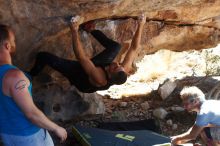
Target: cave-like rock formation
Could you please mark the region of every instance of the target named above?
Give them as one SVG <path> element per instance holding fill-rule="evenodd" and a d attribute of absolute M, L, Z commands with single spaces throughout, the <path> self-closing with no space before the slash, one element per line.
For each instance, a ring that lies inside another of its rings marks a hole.
<path fill-rule="evenodd" d="M 33 64 L 36 53 L 40 51 L 46 51 L 51 52 L 63 58 L 74 59 L 74 54 L 71 48 L 71 37 L 66 19 L 70 16 L 79 15 L 85 18 L 84 22 L 92 20 L 96 20 L 97 25 L 96 28 L 104 31 L 107 35 L 123 44 L 129 43 L 133 36 L 136 26 L 136 22 L 134 18 L 144 12 L 147 16 L 147 22 L 145 26 L 141 44 L 141 52 L 137 60 L 145 54 L 153 53 L 161 49 L 167 49 L 177 51 L 181 51 L 194 49 L 198 50 L 216 46 L 220 41 L 220 0 L 130 0 L 45 0 L 0 0 L 0 23 L 11 25 L 15 31 L 17 40 L 17 54 L 13 59 L 15 64 L 27 71 Z M 89 56 L 93 56 L 103 49 L 90 35 L 85 32 L 81 31 L 81 35 L 84 47 Z M 43 92 L 48 92 L 48 97 L 51 90 L 51 86 L 57 84 L 65 90 L 70 88 L 67 83 L 52 70 L 47 70 L 53 79 L 53 85 L 47 85 L 48 91 L 43 90 Z M 41 87 L 47 83 L 37 82 L 40 86 L 35 87 L 35 91 L 36 95 L 41 95 Z M 82 111 L 82 107 L 78 112 L 76 107 L 73 112 L 73 116 Z M 50 108 L 57 110 L 57 104 Z M 68 98 L 72 98 L 73 94 L 68 94 Z M 124 50 L 120 55 L 123 57 Z M 66 92 L 72 92 L 71 89 Z M 44 96 L 48 98 L 46 93 Z"/>

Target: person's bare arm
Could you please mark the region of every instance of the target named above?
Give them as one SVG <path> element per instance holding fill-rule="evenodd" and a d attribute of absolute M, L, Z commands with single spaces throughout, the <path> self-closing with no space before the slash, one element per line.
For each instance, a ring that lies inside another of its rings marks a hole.
<path fill-rule="evenodd" d="M 139 20 L 138 25 L 138 27 L 133 37 L 133 39 L 131 43 L 131 45 L 122 63 L 122 65 L 127 73 L 129 73 L 132 68 L 132 64 L 135 58 L 138 53 L 138 49 L 140 48 L 140 43 L 143 30 L 144 25 L 146 21 L 146 15 L 142 15 L 139 19 L 138 22 Z"/>
<path fill-rule="evenodd" d="M 203 129 L 205 127 L 200 127 L 196 125 L 193 125 L 188 131 L 180 135 L 175 136 L 171 137 L 171 140 L 172 144 L 176 145 L 179 144 L 183 144 L 191 140 L 197 139 L 196 138 Z"/>
<path fill-rule="evenodd" d="M 4 86 L 5 85 L 3 90 L 4 94 L 5 94 L 13 98 L 13 99 L 18 106 L 23 112 L 26 117 L 34 124 L 35 124 L 40 127 L 48 130 L 54 132 L 63 142 L 67 137 L 67 133 L 65 129 L 59 126 L 50 120 L 38 109 L 34 103 L 32 98 L 28 90 L 28 85 L 29 87 L 30 83 L 26 76 L 20 71 L 16 69 L 15 69 L 8 71 L 5 76 L 3 82 Z"/>
<path fill-rule="evenodd" d="M 73 22 L 70 26 L 71 32 L 72 34 L 73 50 L 77 59 L 80 63 L 85 71 L 92 81 L 92 82 L 96 83 L 97 86 L 101 86 L 106 84 L 107 82 L 104 72 L 100 69 L 96 67 L 90 59 L 85 53 L 82 46 L 78 31 L 78 25 L 74 23 Z"/>

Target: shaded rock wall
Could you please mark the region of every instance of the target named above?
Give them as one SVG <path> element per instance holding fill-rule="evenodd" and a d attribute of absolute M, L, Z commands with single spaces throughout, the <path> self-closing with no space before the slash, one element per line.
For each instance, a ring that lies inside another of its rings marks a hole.
<path fill-rule="evenodd" d="M 194 49 L 198 50 L 216 46 L 220 41 L 220 0 L 155 0 L 151 1 L 143 0 L 56 0 L 0 0 L 0 23 L 4 23 L 12 26 L 15 31 L 17 39 L 17 55 L 13 58 L 14 64 L 27 71 L 32 66 L 36 53 L 40 51 L 47 51 L 64 58 L 74 59 L 74 54 L 71 48 L 71 37 L 66 18 L 73 15 L 79 15 L 85 18 L 84 21 L 97 20 L 97 24 L 96 28 L 101 30 L 113 39 L 117 40 L 123 45 L 129 45 L 137 26 L 136 22 L 134 18 L 144 12 L 147 16 L 147 21 L 144 30 L 141 43 L 141 52 L 137 59 L 139 59 L 145 54 L 153 53 L 161 49 L 167 49 L 177 51 L 181 51 Z M 87 32 L 80 31 L 84 48 L 88 55 L 92 57 L 103 49 Z M 52 70 L 48 69 L 43 72 L 51 75 L 53 79 L 53 86 L 57 85 L 65 89 L 69 89 L 69 84 L 62 84 L 65 79 L 57 80 L 57 73 Z M 35 95 L 42 93 L 41 89 L 44 83 L 35 83 L 42 85 L 35 89 Z M 122 59 L 126 50 L 123 50 L 118 57 L 119 60 Z M 50 96 L 53 91 L 52 86 L 48 92 L 45 96 Z M 83 111 L 74 109 L 76 114 Z M 59 94 L 65 94 L 61 90 Z M 67 98 L 71 98 L 71 93 Z M 62 87 L 66 85 L 68 87 Z"/>

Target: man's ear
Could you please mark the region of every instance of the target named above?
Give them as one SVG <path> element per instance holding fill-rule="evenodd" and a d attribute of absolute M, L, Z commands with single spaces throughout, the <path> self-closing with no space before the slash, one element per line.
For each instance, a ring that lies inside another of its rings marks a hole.
<path fill-rule="evenodd" d="M 4 44 L 5 48 L 9 51 L 11 50 L 11 44 L 7 41 L 5 41 Z"/>

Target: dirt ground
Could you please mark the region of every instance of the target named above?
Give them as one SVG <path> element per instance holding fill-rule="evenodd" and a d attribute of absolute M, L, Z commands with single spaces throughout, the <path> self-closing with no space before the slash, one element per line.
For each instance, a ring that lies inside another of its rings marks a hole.
<path fill-rule="evenodd" d="M 76 118 L 71 121 L 61 122 L 61 124 L 68 129 L 69 136 L 66 142 L 62 144 L 59 143 L 54 135 L 52 135 L 55 140 L 56 146 L 81 146 L 76 141 L 71 132 L 71 128 L 73 124 L 79 124 L 85 126 L 96 127 L 99 122 L 107 122 L 128 121 L 134 121 L 146 119 L 150 119 L 155 118 L 153 115 L 153 110 L 159 107 L 162 107 L 167 110 L 169 114 L 167 115 L 165 119 L 157 119 L 160 124 L 161 134 L 165 135 L 169 137 L 175 135 L 185 132 L 194 122 L 195 115 L 189 113 L 185 111 L 177 112 L 172 112 L 170 109 L 171 106 L 176 105 L 182 106 L 179 97 L 177 95 L 171 99 L 165 100 L 163 101 L 158 94 L 157 91 L 153 91 L 150 95 L 144 96 L 128 97 L 120 99 L 112 99 L 108 97 L 102 97 L 106 107 L 106 113 L 103 115 L 88 115 L 80 118 Z M 147 100 L 151 107 L 147 110 L 142 110 L 141 103 L 145 102 Z M 125 102 L 128 104 L 122 108 L 121 103 Z M 176 124 L 178 126 L 174 129 L 172 124 Z M 171 119 L 172 123 L 168 124 Z"/>

